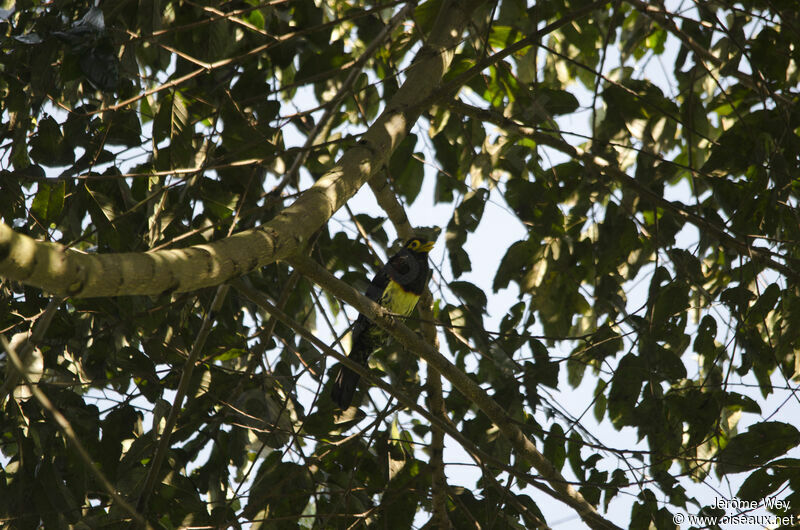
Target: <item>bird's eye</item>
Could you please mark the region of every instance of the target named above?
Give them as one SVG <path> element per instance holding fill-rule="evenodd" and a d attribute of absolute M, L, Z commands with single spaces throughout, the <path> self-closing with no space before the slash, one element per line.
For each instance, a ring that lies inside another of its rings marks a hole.
<path fill-rule="evenodd" d="M 411 250 L 416 250 L 418 249 L 420 245 L 419 241 L 415 239 L 410 242 L 408 246 Z"/>

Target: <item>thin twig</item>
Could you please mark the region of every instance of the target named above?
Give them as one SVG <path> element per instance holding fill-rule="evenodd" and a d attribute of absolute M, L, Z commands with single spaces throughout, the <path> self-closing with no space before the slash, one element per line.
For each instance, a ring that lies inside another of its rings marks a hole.
<path fill-rule="evenodd" d="M 149 500 L 160 474 L 160 469 L 169 449 L 171 436 L 177 422 L 184 398 L 188 392 L 189 386 L 194 368 L 204 347 L 216 314 L 221 307 L 229 288 L 226 283 L 218 287 L 210 308 L 205 316 L 189 355 L 185 361 L 178 387 L 172 406 L 147 475 L 144 488 L 140 497 L 138 504 L 139 509 L 146 514 Z M 157 426 L 153 426 L 155 432 Z"/>
<path fill-rule="evenodd" d="M 392 318 L 386 310 L 356 291 L 350 286 L 335 277 L 317 263 L 305 258 L 294 257 L 286 260 L 307 277 L 335 296 L 345 300 L 390 334 L 408 350 L 416 353 L 445 377 L 469 400 L 485 413 L 515 448 L 542 476 L 552 487 L 557 498 L 574 509 L 591 528 L 602 529 L 619 528 L 598 513 L 596 509 L 571 485 L 508 415 L 504 409 L 467 375 L 400 321 Z M 364 375 L 369 375 L 366 370 L 348 359 L 344 364 Z M 445 423 L 426 410 L 425 417 L 440 426 Z M 401 394 L 393 387 L 390 393 L 400 398 Z M 415 411 L 424 410 L 413 402 Z M 381 382 L 381 388 L 391 388 Z M 459 433 L 458 441 L 465 438 Z M 403 395 L 402 403 L 408 398 Z M 340 357 L 337 351 L 334 356 Z M 446 432 L 451 435 L 451 429 Z"/>

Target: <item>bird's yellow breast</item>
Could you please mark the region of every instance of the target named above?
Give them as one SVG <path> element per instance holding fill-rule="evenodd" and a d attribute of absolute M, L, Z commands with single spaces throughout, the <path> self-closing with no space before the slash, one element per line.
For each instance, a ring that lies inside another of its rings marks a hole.
<path fill-rule="evenodd" d="M 413 311 L 419 298 L 418 295 L 404 290 L 400 285 L 393 280 L 390 280 L 380 299 L 380 305 L 384 307 L 393 313 L 405 316 L 409 316 Z"/>

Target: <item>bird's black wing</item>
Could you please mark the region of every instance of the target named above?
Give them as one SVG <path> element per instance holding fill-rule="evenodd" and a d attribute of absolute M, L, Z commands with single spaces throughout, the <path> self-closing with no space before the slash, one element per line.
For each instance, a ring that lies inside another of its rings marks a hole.
<path fill-rule="evenodd" d="M 419 262 L 405 248 L 391 257 L 385 266 L 380 269 L 370 284 L 365 294 L 370 300 L 379 303 L 390 281 L 394 281 L 404 287 L 408 285 L 419 283 L 419 277 L 423 276 L 427 280 L 427 270 L 422 274 Z M 382 344 L 384 333 L 363 314 L 359 314 L 352 331 L 352 345 L 348 358 L 365 367 L 372 352 Z M 332 398 L 341 409 L 347 409 L 350 405 L 360 378 L 359 374 L 342 365 L 334 381 L 331 394 Z"/>
<path fill-rule="evenodd" d="M 374 302 L 379 303 L 384 291 L 388 285 L 390 280 L 390 276 L 388 271 L 387 266 L 383 266 L 375 276 L 369 285 L 364 295 Z M 353 327 L 352 334 L 352 344 L 355 345 L 359 340 L 361 336 L 372 324 L 367 317 L 360 313 Z"/>
<path fill-rule="evenodd" d="M 351 336 L 351 347 L 348 358 L 366 368 L 368 359 L 373 350 L 377 347 L 380 340 L 375 331 L 375 326 L 364 314 L 360 313 L 354 324 Z M 332 399 L 342 410 L 347 409 L 350 405 L 360 378 L 359 374 L 343 365 L 341 365 L 335 379 L 331 392 Z M 388 285 L 390 280 L 388 269 L 385 265 L 377 273 L 367 288 L 365 296 L 378 304 L 384 291 Z"/>

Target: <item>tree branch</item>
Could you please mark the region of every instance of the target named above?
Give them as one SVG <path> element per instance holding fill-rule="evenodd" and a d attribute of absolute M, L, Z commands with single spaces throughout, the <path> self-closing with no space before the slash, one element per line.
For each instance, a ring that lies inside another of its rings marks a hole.
<path fill-rule="evenodd" d="M 260 307 L 324 353 L 332 357 L 357 373 L 372 385 L 381 389 L 394 396 L 404 405 L 420 414 L 427 419 L 441 428 L 465 447 L 469 451 L 482 452 L 467 439 L 454 427 L 433 415 L 428 411 L 416 403 L 416 400 L 379 379 L 375 378 L 368 369 L 339 352 L 326 345 L 304 327 L 270 302 L 265 295 L 248 286 L 242 279 L 236 279 L 230 283 L 240 294 Z"/>
<path fill-rule="evenodd" d="M 354 63 L 350 72 L 335 96 L 325 105 L 326 108 L 322 116 L 308 135 L 304 144 L 288 171 L 281 181 L 275 188 L 272 193 L 279 195 L 288 183 L 294 180 L 300 168 L 308 157 L 312 147 L 323 130 L 327 136 L 332 116 L 337 106 L 344 98 L 357 79 L 368 59 L 372 57 L 377 49 L 408 14 L 413 12 L 414 4 L 410 2 L 394 15 Z"/>
<path fill-rule="evenodd" d="M 444 445 L 444 431 L 436 425 L 432 424 L 431 452 L 430 463 L 433 470 L 432 491 L 433 514 L 432 520 L 437 528 L 446 529 L 452 528 L 447 509 L 448 487 L 443 461 Z M 379 204 L 386 213 L 401 238 L 406 240 L 413 236 L 414 232 L 404 208 L 389 184 L 387 172 L 381 172 L 369 181 L 369 185 Z M 447 421 L 446 410 L 443 399 L 441 377 L 434 367 L 429 366 L 427 376 L 428 405 L 431 413 Z M 432 303 L 432 296 L 427 285 L 416 307 L 420 314 L 424 340 L 438 350 L 438 342 L 431 309 Z"/>
<path fill-rule="evenodd" d="M 431 488 L 432 492 L 432 520 L 436 528 L 445 529 L 453 528 L 448 516 L 447 506 L 448 488 L 443 459 L 444 451 L 444 431 L 437 427 L 432 425 L 431 450 L 430 464 L 433 470 L 433 476 Z M 442 391 L 442 384 L 440 375 L 433 367 L 429 366 L 427 376 L 428 406 L 433 414 L 445 418 L 446 414 Z"/>
<path fill-rule="evenodd" d="M 557 500 L 561 500 L 561 495 L 538 481 L 538 477 L 513 467 L 484 452 L 462 434 L 448 417 L 435 415 L 418 404 L 416 400 L 375 376 L 366 368 L 326 345 L 304 327 L 270 302 L 265 295 L 249 287 L 243 279 L 237 279 L 230 283 L 242 295 L 257 305 L 320 350 L 355 371 L 370 384 L 392 395 L 401 403 L 430 421 L 432 425 L 450 436 L 461 445 L 483 471 L 487 478 L 500 491 L 504 491 L 490 472 L 486 472 L 486 466 L 491 464 L 495 469 L 504 471 L 514 476 L 522 482 L 536 488 Z M 523 515 L 540 527 L 547 528 L 545 524 L 534 515 L 526 512 L 523 506 L 518 507 Z M 510 502 L 518 504 L 515 499 L 509 498 Z"/>
<path fill-rule="evenodd" d="M 657 22 L 677 38 L 700 59 L 709 62 L 718 68 L 724 66 L 723 61 L 718 57 L 714 55 L 690 35 L 678 28 L 674 21 L 667 17 L 663 7 L 639 0 L 626 0 L 640 12 Z M 759 71 L 755 70 L 751 76 L 737 70 L 732 70 L 731 75 L 741 82 L 745 86 L 762 96 L 768 95 L 786 104 L 793 103 L 783 95 L 770 90 Z"/>
<path fill-rule="evenodd" d="M 607 0 L 598 0 L 571 12 L 561 18 L 532 33 L 499 51 L 476 62 L 475 65 L 453 78 L 439 89 L 419 102 L 420 109 L 428 109 L 433 105 L 444 100 L 453 99 L 458 90 L 474 77 L 478 75 L 486 68 L 496 64 L 511 55 L 520 52 L 528 46 L 535 46 L 542 37 L 589 14 L 599 7 L 607 3 Z"/>
<path fill-rule="evenodd" d="M 614 529 L 618 527 L 600 515 L 542 454 L 518 426 L 494 400 L 477 384 L 404 324 L 392 318 L 385 309 L 361 295 L 350 286 L 336 278 L 321 266 L 310 259 L 294 257 L 288 260 L 290 264 L 307 277 L 337 297 L 347 302 L 388 332 L 407 349 L 416 353 L 446 378 L 469 400 L 478 406 L 500 430 L 522 457 L 532 465 L 550 485 L 556 493 L 558 499 L 572 507 L 591 528 L 600 529 Z"/>

